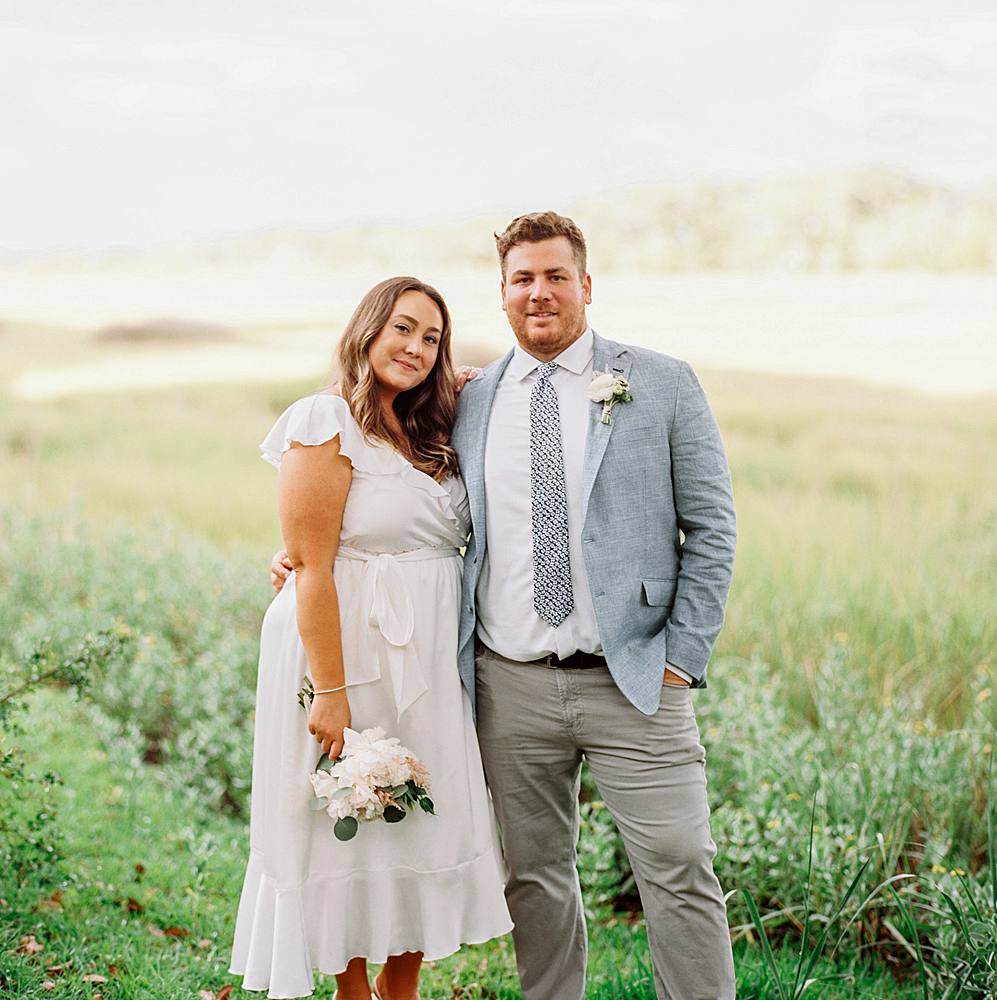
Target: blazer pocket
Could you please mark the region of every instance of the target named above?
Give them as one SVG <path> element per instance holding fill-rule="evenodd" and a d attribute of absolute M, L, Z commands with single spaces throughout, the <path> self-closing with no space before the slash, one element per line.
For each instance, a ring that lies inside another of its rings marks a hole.
<path fill-rule="evenodd" d="M 670 606 L 673 602 L 677 584 L 677 577 L 650 580 L 646 579 L 642 581 L 643 591 L 647 604 L 651 606 L 664 607 Z"/>

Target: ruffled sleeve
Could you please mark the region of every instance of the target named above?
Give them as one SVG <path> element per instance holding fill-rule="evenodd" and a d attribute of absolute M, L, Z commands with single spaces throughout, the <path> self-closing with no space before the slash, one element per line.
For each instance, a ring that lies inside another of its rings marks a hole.
<path fill-rule="evenodd" d="M 280 467 L 282 455 L 295 442 L 305 445 L 320 445 L 339 435 L 340 441 L 340 453 L 350 459 L 353 465 L 364 464 L 362 460 L 367 448 L 345 400 L 338 396 L 327 394 L 317 394 L 296 401 L 283 412 L 260 445 L 261 457 L 276 468 Z"/>

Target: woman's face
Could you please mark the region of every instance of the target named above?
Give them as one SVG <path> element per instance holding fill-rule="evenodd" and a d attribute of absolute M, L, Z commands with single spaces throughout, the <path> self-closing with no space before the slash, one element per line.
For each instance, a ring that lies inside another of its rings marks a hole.
<path fill-rule="evenodd" d="M 418 291 L 406 291 L 398 297 L 388 321 L 370 343 L 368 357 L 376 380 L 380 387 L 394 395 L 411 389 L 422 383 L 431 372 L 438 355 L 443 323 L 440 310 L 428 296 Z"/>

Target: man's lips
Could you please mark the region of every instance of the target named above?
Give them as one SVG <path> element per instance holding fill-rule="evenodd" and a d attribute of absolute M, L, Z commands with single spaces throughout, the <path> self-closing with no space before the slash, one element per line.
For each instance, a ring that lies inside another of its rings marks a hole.
<path fill-rule="evenodd" d="M 557 315 L 557 313 L 552 311 L 540 311 L 528 313 L 529 317 L 541 319 L 551 318 Z"/>

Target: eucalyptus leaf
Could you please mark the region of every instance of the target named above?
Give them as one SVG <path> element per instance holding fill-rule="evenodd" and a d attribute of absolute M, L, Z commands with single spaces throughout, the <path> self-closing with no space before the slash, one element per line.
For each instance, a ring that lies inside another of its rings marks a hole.
<path fill-rule="evenodd" d="M 424 796 L 419 801 L 421 808 L 427 813 L 435 815 L 434 807 L 434 803 L 428 796 Z"/>
<path fill-rule="evenodd" d="M 329 798 L 325 796 L 316 797 L 311 800 L 308 807 L 313 811 L 319 811 L 325 809 L 329 803 Z"/>
<path fill-rule="evenodd" d="M 356 818 L 350 816 L 339 819 L 334 827 L 334 833 L 337 839 L 341 841 L 349 841 L 356 835 L 358 828 L 358 822 Z"/>
<path fill-rule="evenodd" d="M 353 789 L 349 787 L 342 787 L 333 792 L 331 798 L 338 800 L 348 797 L 353 793 Z"/>
<path fill-rule="evenodd" d="M 406 794 L 408 787 L 408 783 L 405 784 L 397 785 L 391 788 L 390 792 L 392 796 L 397 799 Z"/>
<path fill-rule="evenodd" d="M 330 771 L 335 762 L 326 754 L 324 752 L 316 765 L 316 771 Z"/>
<path fill-rule="evenodd" d="M 384 819 L 387 823 L 397 823 L 403 820 L 406 814 L 405 811 L 395 806 L 387 806 L 384 811 L 383 815 Z"/>

